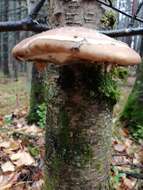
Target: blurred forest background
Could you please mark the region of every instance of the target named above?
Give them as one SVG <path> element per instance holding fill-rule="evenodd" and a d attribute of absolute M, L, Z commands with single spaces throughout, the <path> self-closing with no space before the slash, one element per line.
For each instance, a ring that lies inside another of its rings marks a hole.
<path fill-rule="evenodd" d="M 11 55 L 11 51 L 14 46 L 23 39 L 34 34 L 34 32 L 22 31 L 17 31 L 13 32 L 0 32 L 0 126 L 6 124 L 7 132 L 9 129 L 7 125 L 10 125 L 13 116 L 19 119 L 15 123 L 16 129 L 11 131 L 19 137 L 20 133 L 16 131 L 19 126 L 23 127 L 24 131 L 24 135 L 22 134 L 24 147 L 25 145 L 32 156 L 39 161 L 39 156 L 41 159 L 40 165 L 43 161 L 43 129 L 45 125 L 46 114 L 45 107 L 45 98 L 40 96 L 39 100 L 36 92 L 31 90 L 34 85 L 40 85 L 37 92 L 42 92 L 44 94 L 42 87 L 45 74 L 45 71 L 41 72 L 35 71 L 36 68 L 30 63 L 25 63 L 15 60 Z M 113 164 L 113 178 L 115 189 L 135 190 L 137 181 L 143 178 L 142 172 L 143 164 L 143 150 L 142 146 L 143 132 L 143 89 L 143 70 L 142 65 L 138 66 L 133 66 L 127 68 L 128 77 L 120 84 L 121 94 L 119 101 L 115 107 L 113 117 L 114 128 L 113 131 L 114 136 L 113 143 L 114 151 L 123 155 L 114 157 Z M 25 18 L 35 4 L 36 0 L 0 0 L 0 21 L 16 21 Z M 139 22 L 133 19 L 131 19 L 119 13 L 104 7 L 106 11 L 105 17 L 103 19 L 104 28 L 108 30 L 113 29 L 123 29 L 131 27 L 143 27 L 143 22 Z M 42 174 L 43 168 L 38 165 L 38 169 L 32 166 L 32 174 L 28 174 L 29 168 L 21 172 L 19 177 L 20 181 L 24 181 L 25 177 L 27 177 L 25 181 L 34 180 L 33 190 L 36 186 L 41 187 L 42 182 Z M 114 6 L 123 11 L 132 15 L 134 15 L 138 7 L 142 0 L 114 0 L 113 2 Z M 116 38 L 125 42 L 143 56 L 143 36 L 132 36 Z M 48 3 L 47 0 L 45 4 L 41 9 L 35 22 L 43 23 L 48 23 Z M 41 128 L 35 128 L 35 124 L 31 130 L 22 117 L 28 116 L 26 114 L 32 112 L 29 118 L 30 124 L 35 123 Z M 107 16 L 109 18 L 114 18 L 115 23 L 112 28 L 108 24 L 106 21 Z M 3 170 L 7 172 L 9 167 L 13 172 L 15 170 L 12 165 L 6 166 L 2 165 L 3 161 L 0 160 L 0 164 L 3 166 Z M 32 132 L 36 137 L 37 135 L 40 140 L 31 139 L 27 134 Z M 125 166 L 130 167 L 131 171 L 133 166 L 133 171 L 134 177 L 131 173 L 127 173 Z M 121 130 L 122 138 L 117 134 L 116 129 L 120 130 L 124 125 L 125 129 Z M 30 167 L 36 163 L 28 156 Z M 143 14 L 143 6 L 138 15 L 141 18 Z M 12 178 L 8 178 L 3 186 L 7 187 L 8 181 Z M 32 175 L 35 171 L 39 174 L 37 178 Z M 7 145 L 3 143 L 3 148 L 8 151 Z M 135 149 L 139 154 L 133 155 Z M 14 182 L 11 180 L 9 185 L 12 186 Z M 30 146 L 28 145 L 29 141 L 26 137 L 30 138 Z M 128 178 L 124 177 L 124 173 L 130 177 Z M 133 140 L 129 135 L 131 131 Z M 141 181 L 140 190 L 143 188 Z M 118 121 L 120 116 L 122 123 Z M 136 175 L 139 171 L 141 175 Z M 30 101 L 30 95 L 33 102 Z M 0 137 L 1 140 L 6 137 Z M 34 177 L 29 179 L 30 175 Z M 22 189 L 21 184 L 18 186 Z M 115 167 L 119 164 L 119 168 Z M 2 184 L 3 177 L 0 182 Z M 21 163 L 22 166 L 26 163 Z M 31 110 L 29 112 L 29 106 Z M 33 112 L 33 106 L 35 111 Z"/>

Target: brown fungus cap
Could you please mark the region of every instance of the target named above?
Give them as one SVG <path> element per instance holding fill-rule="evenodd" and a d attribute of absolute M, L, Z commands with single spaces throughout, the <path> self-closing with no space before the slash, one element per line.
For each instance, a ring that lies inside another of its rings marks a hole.
<path fill-rule="evenodd" d="M 89 62 L 89 63 L 102 62 L 121 65 L 131 65 L 140 63 L 141 59 L 138 53 L 137 53 L 126 44 L 122 42 L 116 40 L 100 33 L 95 30 L 90 29 L 82 27 L 64 27 L 60 28 L 54 29 L 41 33 L 28 38 L 24 40 L 14 47 L 12 53 L 17 59 L 22 60 L 28 60 L 37 62 L 38 61 L 49 61 L 60 65 L 65 64 L 79 60 L 83 60 Z"/>

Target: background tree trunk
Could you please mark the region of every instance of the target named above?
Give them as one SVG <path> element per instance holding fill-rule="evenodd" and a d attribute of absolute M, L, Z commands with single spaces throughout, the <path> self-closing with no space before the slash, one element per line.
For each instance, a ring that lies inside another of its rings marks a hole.
<path fill-rule="evenodd" d="M 46 102 L 46 93 L 45 95 L 46 91 L 46 72 L 45 70 L 41 72 L 37 70 L 36 66 L 34 65 L 33 64 L 32 71 L 32 77 L 31 86 L 30 103 L 30 108 L 27 118 L 28 122 L 32 124 L 33 123 L 37 123 L 39 121 L 39 117 L 37 112 L 39 108 L 39 106 Z"/>
<path fill-rule="evenodd" d="M 143 88 L 143 64 L 141 64 L 138 66 L 137 73 L 137 77 L 133 88 L 132 91 L 129 96 L 127 102 L 123 111 L 120 118 L 123 122 L 124 120 L 124 126 L 128 128 L 132 134 L 134 133 L 138 134 L 138 129 L 139 131 L 141 127 L 142 129 L 143 123 Z M 139 138 L 143 137 L 143 136 L 137 136 L 134 138 Z M 139 134 L 141 135 L 140 132 Z"/>
<path fill-rule="evenodd" d="M 100 83 L 102 72 L 102 66 L 100 65 L 97 72 L 97 66 L 88 67 L 87 64 L 77 64 L 77 66 L 66 66 L 61 69 L 52 67 L 49 66 L 47 83 L 48 89 L 47 116 L 46 139 L 46 165 L 45 188 L 47 190 L 111 190 L 109 182 L 110 159 L 111 151 L 111 126 L 112 110 L 113 104 L 110 104 L 110 97 L 106 99 L 101 92 L 97 92 L 100 85 Z M 77 1 L 51 0 L 48 7 L 48 21 L 53 28 L 67 25 L 68 26 L 84 26 L 92 28 L 101 28 L 101 23 L 100 21 L 104 13 L 104 11 L 96 1 L 91 1 L 81 0 Z"/>
<path fill-rule="evenodd" d="M 10 76 L 9 67 L 9 61 L 8 57 L 9 58 L 8 54 L 9 50 L 8 43 L 9 45 L 8 41 L 9 37 L 8 39 L 8 34 L 9 33 L 5 32 L 3 34 L 3 53 L 4 51 L 3 60 L 3 71 L 4 75 L 9 77 Z M 8 21 L 8 12 L 9 4 L 9 0 L 5 0 L 4 3 L 4 8 L 3 6 L 5 15 L 4 17 L 4 20 L 7 21 Z"/>
<path fill-rule="evenodd" d="M 27 117 L 28 123 L 32 124 L 33 123 L 38 123 L 39 119 L 38 113 L 37 112 L 40 106 L 44 103 L 45 103 L 45 90 L 46 84 L 45 86 L 46 76 L 46 69 L 39 71 L 35 65 L 36 64 L 33 64 L 32 69 L 32 77 L 31 86 L 30 103 L 30 107 L 29 112 Z M 31 10 L 35 4 L 36 1 L 33 1 L 27 0 L 28 12 L 30 13 Z"/>

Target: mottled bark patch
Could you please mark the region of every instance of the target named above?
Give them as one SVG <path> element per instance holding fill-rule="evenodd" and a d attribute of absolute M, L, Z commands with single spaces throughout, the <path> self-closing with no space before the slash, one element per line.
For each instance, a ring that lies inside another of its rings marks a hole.
<path fill-rule="evenodd" d="M 67 25 L 68 26 L 82 26 L 84 25 L 86 27 L 95 28 L 93 29 L 101 28 L 101 19 L 104 11 L 100 4 L 95 1 L 91 0 L 90 1 L 84 0 L 75 0 L 77 1 L 71 0 L 66 1 L 64 0 L 50 0 L 48 12 L 49 14 L 49 23 L 52 27 L 63 26 Z"/>
<path fill-rule="evenodd" d="M 110 97 L 105 98 L 98 88 L 100 83 L 100 79 L 98 79 L 99 74 L 102 74 L 101 66 L 90 66 L 81 63 L 54 69 L 53 72 L 48 74 L 48 100 L 47 123 L 46 145 L 47 175 L 47 190 L 90 190 L 99 189 L 100 186 L 104 190 L 102 186 L 108 186 L 108 180 L 110 164 L 111 126 L 112 104 L 109 104 Z M 91 91 L 95 94 L 91 96 Z M 101 71 L 97 75 L 97 71 Z"/>

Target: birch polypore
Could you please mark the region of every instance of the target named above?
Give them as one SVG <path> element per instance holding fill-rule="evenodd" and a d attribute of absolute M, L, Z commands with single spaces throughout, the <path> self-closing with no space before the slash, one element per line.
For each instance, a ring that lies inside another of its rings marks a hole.
<path fill-rule="evenodd" d="M 14 47 L 12 52 L 15 57 L 20 60 L 43 61 L 49 61 L 60 65 L 77 62 L 77 60 L 86 61 L 93 64 L 97 62 L 103 62 L 108 64 L 110 63 L 120 65 L 131 65 L 140 63 L 141 59 L 139 55 L 132 49 L 126 44 L 122 42 L 109 37 L 94 30 L 82 27 L 62 27 L 38 34 L 24 40 Z"/>

